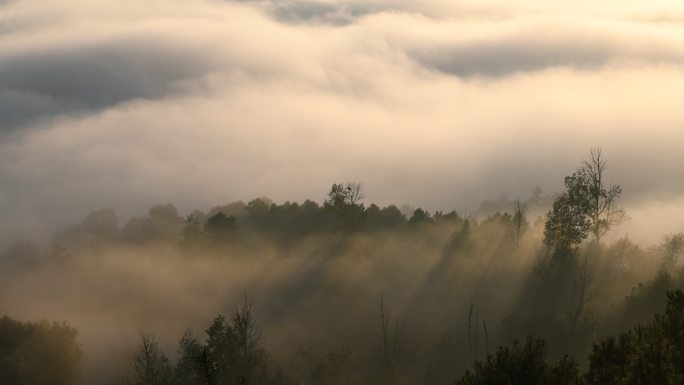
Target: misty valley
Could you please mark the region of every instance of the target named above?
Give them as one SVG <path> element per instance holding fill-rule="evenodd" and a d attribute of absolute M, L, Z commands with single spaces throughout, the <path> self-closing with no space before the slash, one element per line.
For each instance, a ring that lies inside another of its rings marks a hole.
<path fill-rule="evenodd" d="M 445 212 L 370 203 L 361 183 L 333 183 L 321 204 L 314 201 L 276 203 L 265 197 L 182 214 L 171 204 L 155 205 L 144 215 L 133 217 L 121 224 L 114 209 L 96 210 L 76 224 L 60 230 L 45 244 L 18 242 L 3 252 L 0 262 L 0 343 L 0 384 L 242 385 L 441 384 L 467 385 L 682 384 L 684 373 L 684 234 L 665 233 L 658 244 L 639 244 L 614 229 L 623 221 L 634 220 L 621 205 L 622 187 L 607 183 L 606 162 L 600 149 L 592 148 L 573 173 L 564 178 L 562 193 L 546 195 L 537 187 L 526 198 L 485 200 L 475 212 Z"/>
<path fill-rule="evenodd" d="M 541 0 L 0 0 L 0 385 L 684 385 L 684 113 L 684 1 Z"/>

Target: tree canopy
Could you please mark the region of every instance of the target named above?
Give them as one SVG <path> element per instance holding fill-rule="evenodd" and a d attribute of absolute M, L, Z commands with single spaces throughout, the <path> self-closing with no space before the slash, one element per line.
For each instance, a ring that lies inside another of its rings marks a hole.
<path fill-rule="evenodd" d="M 566 190 L 554 201 L 552 209 L 548 212 L 544 234 L 547 243 L 560 250 L 565 250 L 573 247 L 592 234 L 597 243 L 613 226 L 621 222 L 625 217 L 625 212 L 616 205 L 622 191 L 620 185 L 611 185 L 607 183 L 605 174 L 606 163 L 600 148 L 591 148 L 588 158 L 571 176 L 566 176 L 564 182 Z"/>
<path fill-rule="evenodd" d="M 21 322 L 4 315 L 0 320 L 0 384 L 33 385 L 75 384 L 79 371 L 80 362 L 83 354 L 76 339 L 78 332 L 66 323 L 49 322 L 45 321 L 35 322 Z"/>

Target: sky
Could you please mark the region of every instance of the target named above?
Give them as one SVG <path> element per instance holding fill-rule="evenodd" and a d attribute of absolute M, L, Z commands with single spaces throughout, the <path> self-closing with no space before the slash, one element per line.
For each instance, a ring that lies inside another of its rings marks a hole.
<path fill-rule="evenodd" d="M 445 210 L 467 210 L 502 193 L 525 198 L 536 184 L 549 194 L 563 190 L 562 179 L 579 166 L 591 147 L 601 147 L 608 162 L 609 182 L 620 184 L 631 221 L 620 232 L 650 241 L 681 228 L 684 211 L 683 145 L 684 43 L 684 5 L 677 1 L 371 0 L 309 1 L 129 0 L 0 0 L 0 244 L 15 239 L 45 238 L 65 224 L 76 222 L 95 209 L 115 208 L 123 221 L 158 203 L 173 203 L 183 212 L 266 195 L 276 201 L 322 200 L 332 182 L 358 181 L 364 185 L 368 201 Z"/>

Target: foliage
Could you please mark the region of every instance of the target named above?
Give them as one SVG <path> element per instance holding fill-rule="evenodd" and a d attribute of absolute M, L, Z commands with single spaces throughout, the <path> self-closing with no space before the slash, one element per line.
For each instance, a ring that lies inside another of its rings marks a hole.
<path fill-rule="evenodd" d="M 337 183 L 332 185 L 330 190 L 324 203 L 324 207 L 336 213 L 346 228 L 351 229 L 358 227 L 365 219 L 365 213 L 364 204 L 360 202 L 366 197 L 361 184 L 348 182 L 347 184 Z"/>
<path fill-rule="evenodd" d="M 139 338 L 139 343 L 132 355 L 130 361 L 132 367 L 136 375 L 135 385 L 163 385 L 170 383 L 172 376 L 172 368 L 169 359 L 160 349 L 153 335 L 141 331 Z"/>
<path fill-rule="evenodd" d="M 250 242 L 287 247 L 319 238 L 334 240 L 314 252 L 325 257 L 360 243 L 363 256 L 373 254 L 370 234 L 394 241 L 399 236 L 436 246 L 436 255 L 427 258 L 435 263 L 426 274 L 415 300 L 418 317 L 402 308 L 402 324 L 380 303 L 377 340 L 368 342 L 364 364 L 351 360 L 350 349 L 330 350 L 324 354 L 303 353 L 308 371 L 302 381 L 309 384 L 373 383 L 400 383 L 408 374 L 434 383 L 457 378 L 473 361 L 484 358 L 454 384 L 579 384 L 586 380 L 591 384 L 613 384 L 661 383 L 683 383 L 676 364 L 683 354 L 675 329 L 682 328 L 669 303 L 665 317 L 594 345 L 587 376 L 580 378 L 575 360 L 557 353 L 568 353 L 573 357 L 585 357 L 594 342 L 618 327 L 632 326 L 659 309 L 665 291 L 683 285 L 684 276 L 678 271 L 684 248 L 683 233 L 668 234 L 660 246 L 644 250 L 625 237 L 608 247 L 576 247 L 592 233 L 597 240 L 616 223 L 602 207 L 618 212 L 613 205 L 621 190 L 596 183 L 595 176 L 603 173 L 604 166 L 599 155 L 597 163 L 588 162 L 565 180 L 566 191 L 557 197 L 546 219 L 544 249 L 537 248 L 537 261 L 522 267 L 527 253 L 532 234 L 527 217 L 528 201 L 500 199 L 512 212 L 495 212 L 481 220 L 468 216 L 462 219 L 457 213 L 430 212 L 421 208 L 408 210 L 409 219 L 395 206 L 364 205 L 361 184 L 333 184 L 323 205 L 310 201 L 275 204 L 266 197 L 214 207 L 207 212 L 194 211 L 184 222 L 172 205 L 154 206 L 146 217 L 133 218 L 119 231 L 116 214 L 110 209 L 92 213 L 80 224 L 53 238 L 53 253 L 63 255 L 94 250 L 106 243 L 147 247 L 152 241 L 217 250 L 219 245 L 236 245 L 237 255 Z M 143 334 L 130 360 L 136 384 L 203 385 L 279 384 L 284 380 L 260 344 L 261 333 L 256 325 L 252 303 L 247 300 L 229 317 L 218 316 L 201 337 L 187 331 L 178 342 L 178 358 L 172 363 L 151 335 Z M 633 283 L 644 277 L 642 261 L 653 260 L 649 275 L 661 268 L 653 280 L 635 288 L 614 319 L 597 317 L 592 303 L 598 287 L 622 297 Z M 436 303 L 444 304 L 444 317 L 456 327 L 447 329 L 450 337 L 440 348 L 426 338 L 414 345 L 413 333 L 423 325 L 444 325 L 424 317 Z M 458 317 L 458 301 L 474 301 L 487 309 L 487 321 L 471 311 L 466 335 Z M 41 253 L 37 248 L 11 250 L 11 254 L 38 266 Z M 490 356 L 490 341 L 510 340 L 532 334 L 544 339 L 531 338 L 500 349 Z M 318 267 L 314 273 L 306 274 L 306 289 L 323 283 Z M 473 281 L 465 277 L 466 283 L 455 282 L 464 276 L 453 273 L 458 269 L 474 273 Z M 10 372 L 6 356 L 0 354 L 0 376 Z M 392 280 L 403 280 L 403 266 L 390 275 Z M 495 309 L 498 297 L 506 298 L 505 309 Z M 328 258 L 321 258 L 320 272 L 328 269 Z M 412 349 L 426 349 L 415 356 Z M 554 362 L 547 357 L 564 357 Z M 7 347 L 0 338 L 0 349 Z M 499 279 L 506 283 L 493 286 Z"/>
<path fill-rule="evenodd" d="M 592 148 L 590 152 L 590 158 L 571 175 L 565 178 L 565 191 L 554 201 L 552 210 L 548 213 L 544 234 L 547 243 L 556 248 L 566 250 L 578 244 L 591 233 L 597 241 L 616 224 L 621 222 L 625 216 L 624 211 L 615 205 L 621 193 L 620 185 L 606 185 L 605 178 L 606 163 L 602 156 L 601 150 Z"/>
<path fill-rule="evenodd" d="M 459 380 L 455 381 L 453 385 L 569 385 L 582 384 L 577 363 L 567 355 L 556 362 L 548 363 L 545 341 L 529 337 L 524 344 L 514 341 L 511 347 L 502 347 L 493 355 L 488 356 L 484 362 L 477 362 L 472 369 L 467 371 Z"/>
<path fill-rule="evenodd" d="M 218 244 L 227 242 L 237 232 L 237 227 L 235 224 L 236 218 L 232 216 L 228 217 L 221 211 L 210 217 L 206 222 L 204 226 L 204 231 L 211 242 Z"/>
<path fill-rule="evenodd" d="M 131 243 L 160 242 L 171 242 L 177 240 L 180 233 L 183 227 L 183 218 L 179 216 L 177 209 L 170 203 L 165 205 L 158 205 L 149 209 L 149 215 L 146 217 L 132 217 L 126 224 L 122 230 L 124 240 Z"/>
<path fill-rule="evenodd" d="M 684 292 L 678 290 L 667 293 L 667 302 L 664 315 L 655 315 L 651 322 L 645 325 L 639 325 L 617 337 L 611 337 L 595 345 L 589 359 L 589 369 L 586 376 L 588 384 L 604 385 L 621 384 L 627 385 L 646 384 L 654 384 L 667 385 L 681 384 L 684 380 L 684 306 Z"/>
<path fill-rule="evenodd" d="M 75 329 L 65 323 L 43 321 L 34 323 L 30 322 L 20 322 L 5 316 L 0 321 L 0 384 L 25 385 L 33 385 L 74 384 L 78 376 L 80 362 L 83 354 L 76 340 L 78 333 Z"/>
<path fill-rule="evenodd" d="M 422 209 L 419 208 L 415 210 L 414 211 L 411 217 L 408 221 L 408 225 L 417 225 L 432 222 L 433 220 L 428 212 Z"/>
<path fill-rule="evenodd" d="M 527 204 L 519 199 L 514 200 L 514 212 L 512 220 L 512 224 L 514 236 L 518 245 L 521 239 L 525 233 L 529 230 L 530 226 L 527 217 Z"/>
<path fill-rule="evenodd" d="M 207 349 L 191 331 L 188 329 L 178 343 L 178 358 L 174 370 L 174 377 L 175 383 L 186 385 L 205 385 L 212 382 L 211 380 L 214 375 L 214 368 L 210 364 L 207 354 Z"/>
<path fill-rule="evenodd" d="M 213 385 L 278 384 L 281 380 L 279 373 L 273 370 L 267 354 L 264 349 L 259 346 L 260 332 L 256 325 L 252 301 L 246 297 L 241 307 L 234 312 L 231 322 L 221 315 L 217 316 L 206 331 L 207 341 L 203 343 L 188 330 L 178 343 L 179 357 L 175 365 L 170 364 L 168 358 L 159 349 L 153 338 L 143 333 L 138 347 L 132 355 L 131 364 L 137 375 L 135 384 L 146 385 L 168 384 L 175 383 L 179 385 Z"/>
<path fill-rule="evenodd" d="M 620 186 L 607 184 L 605 178 L 606 163 L 600 148 L 590 148 L 590 158 L 585 160 L 582 167 L 575 172 L 570 178 L 570 184 L 566 176 L 566 185 L 572 200 L 578 202 L 585 207 L 590 221 L 590 230 L 598 243 L 601 237 L 615 225 L 623 221 L 625 217 L 624 211 L 616 205 L 622 191 Z"/>
<path fill-rule="evenodd" d="M 399 209 L 396 206 L 392 205 L 382 208 L 372 203 L 366 210 L 366 229 L 372 231 L 392 229 L 397 229 L 406 223 L 406 219 Z"/>
<path fill-rule="evenodd" d="M 554 201 L 552 209 L 547 215 L 547 219 L 545 225 L 544 234 L 546 243 L 558 250 L 568 250 L 579 243 L 588 236 L 591 223 L 586 214 L 585 208 L 573 200 L 568 193 L 564 193 Z"/>
<path fill-rule="evenodd" d="M 663 242 L 662 249 L 663 257 L 662 255 L 663 264 L 667 267 L 672 267 L 676 265 L 684 254 L 684 233 L 680 232 L 678 233 L 668 234 L 664 236 L 664 240 Z"/>

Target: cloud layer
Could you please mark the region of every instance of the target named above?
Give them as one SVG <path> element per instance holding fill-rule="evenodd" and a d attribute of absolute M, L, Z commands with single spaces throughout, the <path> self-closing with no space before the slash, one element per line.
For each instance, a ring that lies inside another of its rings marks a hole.
<path fill-rule="evenodd" d="M 467 209 L 500 192 L 524 196 L 537 184 L 549 193 L 562 189 L 562 178 L 578 166 L 590 146 L 602 146 L 608 158 L 611 181 L 622 185 L 627 200 L 644 212 L 652 197 L 668 200 L 684 194 L 684 182 L 677 176 L 684 157 L 678 146 L 684 140 L 680 98 L 684 93 L 684 9 L 674 2 L 660 2 L 644 7 L 614 2 L 570 2 L 332 1 L 69 1 L 16 0 L 0 2 L 0 200 L 2 241 L 39 234 L 43 236 L 99 207 L 114 207 L 124 216 L 140 212 L 155 203 L 172 202 L 184 210 L 265 195 L 277 200 L 321 199 L 331 182 L 357 179 L 366 185 L 369 200 L 443 209 Z"/>

